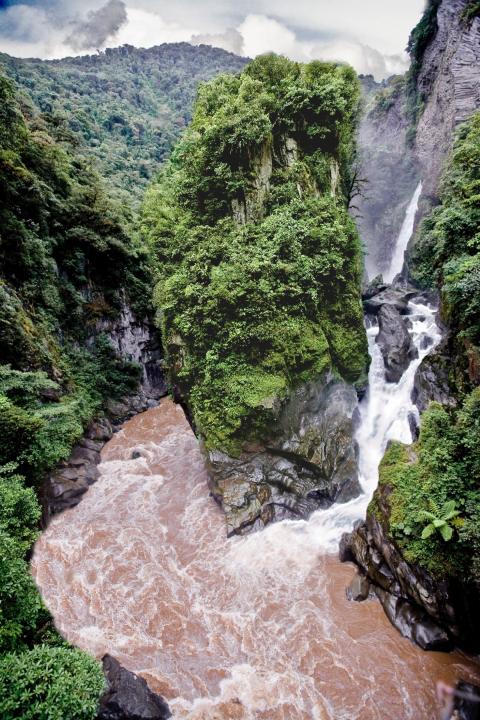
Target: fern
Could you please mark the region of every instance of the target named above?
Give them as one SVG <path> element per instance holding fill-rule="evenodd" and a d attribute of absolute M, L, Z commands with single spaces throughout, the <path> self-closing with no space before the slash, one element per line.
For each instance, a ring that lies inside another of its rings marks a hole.
<path fill-rule="evenodd" d="M 455 508 L 455 500 L 446 501 L 440 510 L 438 506 L 431 498 L 429 504 L 432 512 L 425 510 L 420 511 L 417 518 L 418 522 L 428 521 L 421 534 L 422 539 L 427 539 L 437 532 L 441 535 L 442 539 L 446 542 L 452 539 L 453 533 L 453 527 L 448 523 L 460 514 Z"/>

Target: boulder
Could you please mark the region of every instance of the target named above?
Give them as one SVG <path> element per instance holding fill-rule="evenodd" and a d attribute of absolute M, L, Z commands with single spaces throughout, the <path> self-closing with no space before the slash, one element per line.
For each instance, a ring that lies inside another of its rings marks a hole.
<path fill-rule="evenodd" d="M 368 300 L 377 295 L 381 292 L 385 291 L 389 286 L 383 282 L 383 277 L 381 274 L 372 279 L 362 290 L 362 300 Z"/>
<path fill-rule="evenodd" d="M 101 698 L 97 716 L 97 720 L 165 720 L 171 717 L 170 709 L 164 699 L 151 691 L 144 679 L 127 670 L 114 658 L 108 654 L 103 657 L 102 663 L 107 685 L 107 688 Z"/>
<path fill-rule="evenodd" d="M 366 313 L 369 314 L 377 315 L 381 308 L 385 306 L 393 307 L 401 314 L 407 313 L 408 300 L 417 294 L 415 290 L 396 289 L 389 286 L 387 288 L 370 296 L 364 296 L 363 304 Z"/>
<path fill-rule="evenodd" d="M 447 346 L 448 338 L 445 338 L 432 352 L 423 359 L 415 374 L 414 385 L 412 392 L 412 401 L 422 413 L 428 406 L 431 401 L 438 402 L 449 407 L 453 407 L 457 404 L 450 388 L 448 376 L 451 369 L 452 360 L 447 351 Z"/>
<path fill-rule="evenodd" d="M 418 352 L 413 343 L 404 320 L 394 305 L 383 305 L 378 311 L 379 332 L 376 338 L 376 342 L 379 346 L 384 360 L 385 368 L 385 377 L 388 382 L 398 382 L 409 365 L 412 359 L 418 356 Z"/>
<path fill-rule="evenodd" d="M 271 440 L 261 443 L 245 444 L 239 458 L 217 451 L 211 451 L 207 454 L 210 488 L 213 496 L 225 511 L 228 535 L 241 534 L 263 527 L 270 522 L 286 518 L 306 518 L 316 509 L 353 498 L 360 493 L 357 463 L 358 450 L 354 436 L 356 412 L 358 403 L 355 389 L 328 373 L 321 380 L 299 387 L 280 411 L 277 423 L 272 427 Z"/>
<path fill-rule="evenodd" d="M 480 720 L 480 687 L 464 681 L 457 682 L 454 706 L 455 715 L 451 716 L 459 720 Z"/>
<path fill-rule="evenodd" d="M 90 424 L 87 428 L 85 435 L 86 438 L 104 443 L 112 437 L 113 431 L 111 424 L 107 418 L 98 418 L 93 421 Z"/>
<path fill-rule="evenodd" d="M 370 583 L 367 577 L 357 572 L 350 583 L 346 590 L 347 599 L 358 602 L 366 600 L 369 596 L 370 590 Z"/>

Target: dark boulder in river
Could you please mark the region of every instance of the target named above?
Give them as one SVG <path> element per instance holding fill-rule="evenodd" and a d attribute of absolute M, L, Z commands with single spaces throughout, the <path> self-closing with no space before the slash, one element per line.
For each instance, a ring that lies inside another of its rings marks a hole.
<path fill-rule="evenodd" d="M 378 312 L 379 330 L 376 341 L 380 348 L 384 360 L 385 368 L 385 377 L 388 382 L 398 382 L 409 365 L 412 359 L 419 354 L 415 347 L 404 320 L 396 308 L 392 305 L 383 305 Z"/>
<path fill-rule="evenodd" d="M 480 720 L 480 687 L 464 681 L 457 682 L 456 690 L 457 694 L 455 698 L 453 718 L 457 720 Z"/>
<path fill-rule="evenodd" d="M 103 668 L 107 683 L 107 688 L 101 699 L 97 720 L 165 720 L 171 717 L 170 709 L 162 697 L 152 692 L 144 679 L 126 669 L 114 658 L 108 654 L 103 657 Z"/>

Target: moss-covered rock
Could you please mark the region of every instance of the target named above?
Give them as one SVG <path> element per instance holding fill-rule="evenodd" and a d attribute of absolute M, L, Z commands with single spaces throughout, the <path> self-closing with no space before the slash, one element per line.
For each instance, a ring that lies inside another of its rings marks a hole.
<path fill-rule="evenodd" d="M 144 205 L 144 230 L 156 254 L 158 279 L 154 298 L 166 343 L 171 377 L 192 410 L 193 418 L 208 450 L 218 450 L 239 457 L 246 442 L 268 442 L 280 411 L 295 389 L 331 370 L 352 383 L 364 375 L 368 357 L 360 298 L 361 253 L 358 235 L 346 209 L 359 91 L 352 69 L 324 63 L 299 64 L 280 57 L 268 56 L 257 59 L 238 76 L 221 77 L 200 89 L 192 123 L 157 185 L 152 188 Z"/>

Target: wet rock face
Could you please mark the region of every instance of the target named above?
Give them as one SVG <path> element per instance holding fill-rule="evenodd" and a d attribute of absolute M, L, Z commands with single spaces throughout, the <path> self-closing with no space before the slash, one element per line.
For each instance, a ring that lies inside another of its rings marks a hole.
<path fill-rule="evenodd" d="M 417 406 L 420 412 L 423 412 L 432 400 L 448 407 L 455 407 L 456 402 L 449 385 L 448 377 L 451 366 L 452 360 L 447 351 L 447 338 L 444 339 L 435 350 L 424 358 L 416 372 L 412 394 L 412 400 Z"/>
<path fill-rule="evenodd" d="M 385 375 L 387 382 L 397 383 L 400 379 L 412 360 L 418 356 L 418 352 L 408 331 L 406 323 L 394 305 L 381 305 L 378 315 L 379 327 L 379 332 L 376 338 L 376 342 L 379 346 L 384 360 L 385 368 Z"/>
<path fill-rule="evenodd" d="M 140 394 L 149 399 L 158 399 L 167 393 L 167 386 L 162 362 L 163 354 L 157 333 L 152 321 L 148 318 L 138 319 L 133 313 L 130 307 L 123 300 L 120 312 L 114 319 L 104 318 L 98 321 L 94 333 L 89 342 L 93 343 L 95 336 L 102 333 L 107 335 L 112 346 L 118 355 L 125 360 L 139 364 L 142 368 L 142 375 L 140 383 Z"/>
<path fill-rule="evenodd" d="M 405 212 L 419 179 L 418 170 L 412 149 L 407 143 L 408 119 L 406 111 L 406 99 L 404 85 L 398 77 L 378 85 L 376 91 L 391 88 L 390 105 L 386 108 L 374 107 L 362 117 L 358 137 L 360 156 L 360 175 L 366 182 L 360 195 L 354 199 L 355 209 L 351 212 L 355 218 L 361 237 L 367 248 L 365 262 L 367 274 L 371 277 L 379 271 L 385 271 L 388 267 L 399 232 L 404 218 Z"/>
<path fill-rule="evenodd" d="M 144 679 L 125 669 L 116 659 L 109 655 L 105 655 L 102 662 L 107 685 L 107 689 L 101 698 L 97 720 L 166 720 L 171 717 L 170 709 L 162 697 L 152 692 Z"/>
<path fill-rule="evenodd" d="M 157 333 L 151 321 L 147 318 L 140 320 L 136 318 L 123 297 L 120 313 L 114 318 L 104 318 L 98 321 L 94 333 L 86 344 L 92 345 L 96 336 L 102 333 L 107 335 L 112 346 L 118 356 L 127 361 L 136 363 L 142 366 L 142 376 L 136 392 L 129 396 L 107 401 L 105 409 L 107 417 L 97 418 L 91 422 L 80 442 L 73 448 L 69 459 L 62 463 L 46 478 L 43 488 L 43 524 L 46 525 L 51 516 L 77 505 L 89 488 L 98 478 L 97 466 L 100 461 L 100 453 L 103 446 L 111 437 L 114 431 L 113 427 L 136 415 L 156 405 L 159 399 L 168 393 L 163 364 L 163 355 Z"/>
<path fill-rule="evenodd" d="M 112 436 L 117 426 L 127 419 L 156 405 L 157 401 L 146 396 L 140 388 L 137 394 L 115 402 L 110 401 L 107 405 L 108 417 L 100 417 L 93 420 L 87 428 L 83 437 L 73 449 L 69 458 L 63 462 L 45 479 L 42 492 L 43 506 L 43 524 L 47 525 L 50 517 L 65 510 L 76 506 L 90 487 L 100 476 L 97 467 L 101 459 L 101 451 L 104 445 Z"/>
<path fill-rule="evenodd" d="M 454 715 L 451 717 L 457 720 L 480 720 L 480 687 L 464 681 L 460 681 L 455 688 L 457 692 L 454 703 Z"/>
<path fill-rule="evenodd" d="M 468 0 L 442 0 L 437 13 L 438 30 L 425 52 L 417 83 L 418 91 L 421 97 L 426 98 L 425 108 L 419 121 L 417 129 L 415 151 L 421 166 L 421 174 L 424 184 L 423 194 L 428 197 L 436 197 L 439 179 L 444 160 L 451 147 L 455 128 L 473 114 L 480 106 L 480 85 L 478 81 L 480 62 L 480 18 L 476 18 L 469 24 L 462 19 L 462 12 L 468 4 Z"/>
<path fill-rule="evenodd" d="M 44 525 L 51 516 L 77 505 L 89 488 L 98 478 L 99 473 L 97 467 L 100 461 L 100 453 L 103 446 L 111 437 L 113 433 L 113 429 L 109 419 L 101 418 L 94 421 L 89 425 L 83 438 L 73 449 L 70 458 L 53 471 L 45 481 L 43 497 L 44 513 Z"/>
<path fill-rule="evenodd" d="M 388 499 L 389 491 L 388 486 L 379 486 L 375 493 L 376 513 L 369 510 L 365 522 L 358 524 L 352 533 L 343 535 L 340 545 L 340 561 L 354 561 L 368 579 L 391 622 L 403 635 L 427 650 L 445 650 L 457 645 L 475 652 L 480 648 L 480 629 L 476 621 L 478 601 L 478 591 L 468 584 L 439 582 L 420 566 L 409 564 L 404 558 L 400 550 L 385 530 L 388 524 L 389 508 Z"/>
<path fill-rule="evenodd" d="M 347 599 L 357 602 L 364 601 L 369 597 L 370 591 L 370 582 L 365 576 L 357 572 L 350 583 L 346 590 Z"/>
<path fill-rule="evenodd" d="M 409 299 L 416 295 L 418 291 L 411 289 L 398 288 L 381 284 L 371 284 L 362 295 L 365 312 L 372 315 L 377 315 L 382 307 L 387 306 L 394 308 L 399 313 L 404 315 L 407 311 Z"/>
<path fill-rule="evenodd" d="M 404 598 L 396 596 L 377 586 L 375 592 L 381 603 L 385 613 L 394 627 L 405 637 L 411 640 L 425 650 L 446 651 L 452 649 L 452 643 L 447 633 L 428 616 L 423 609 Z"/>
<path fill-rule="evenodd" d="M 272 429 L 273 442 L 246 446 L 238 459 L 217 451 L 209 451 L 210 487 L 213 495 L 225 511 L 228 535 L 241 534 L 263 527 L 270 522 L 287 518 L 306 518 L 316 509 L 338 502 L 347 501 L 360 493 L 357 464 L 357 447 L 354 438 L 355 413 L 358 402 L 354 388 L 328 374 L 320 381 L 304 385 L 296 390 L 282 411 L 276 427 Z"/>

